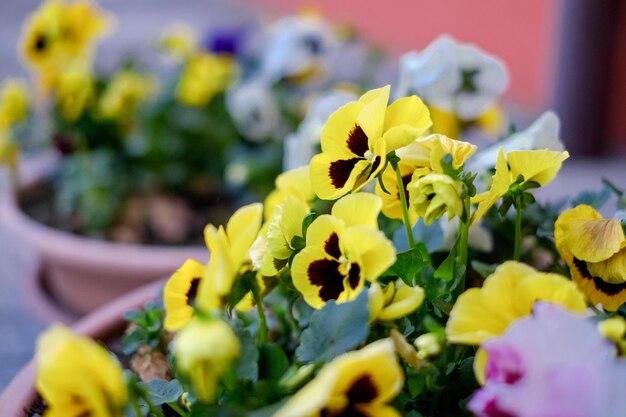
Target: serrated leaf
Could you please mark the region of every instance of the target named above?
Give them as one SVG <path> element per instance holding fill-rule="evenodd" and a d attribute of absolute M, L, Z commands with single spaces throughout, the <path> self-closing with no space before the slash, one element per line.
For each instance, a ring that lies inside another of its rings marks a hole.
<path fill-rule="evenodd" d="M 498 265 L 499 264 L 489 264 L 476 260 L 472 260 L 471 263 L 472 269 L 473 269 L 481 275 L 481 277 L 485 278 L 490 275 L 494 272 Z"/>
<path fill-rule="evenodd" d="M 242 329 L 236 331 L 238 337 L 242 346 L 242 350 L 241 355 L 237 363 L 236 371 L 237 375 L 241 380 L 255 382 L 258 380 L 259 370 L 258 364 L 259 360 L 259 352 L 255 344 L 254 339 L 248 330 Z"/>
<path fill-rule="evenodd" d="M 146 383 L 140 383 L 139 385 L 147 389 L 149 402 L 156 406 L 172 402 L 177 401 L 183 393 L 183 389 L 179 381 L 175 380 L 176 379 L 169 381 L 161 379 L 154 379 Z"/>
<path fill-rule="evenodd" d="M 454 270 L 457 244 L 455 244 L 448 255 L 435 271 L 434 277 L 443 280 L 447 282 L 453 280 L 454 276 Z"/>
<path fill-rule="evenodd" d="M 612 188 L 606 186 L 600 190 L 596 192 L 592 191 L 583 191 L 573 198 L 571 203 L 572 207 L 577 206 L 581 204 L 585 204 L 590 206 L 597 210 L 601 209 L 604 204 L 608 201 L 612 194 Z"/>
<path fill-rule="evenodd" d="M 422 254 L 419 249 L 415 248 L 398 254 L 396 262 L 385 272 L 384 276 L 396 276 L 400 278 L 408 285 L 414 285 L 415 277 L 422 267 L 423 267 L 429 263 L 424 260 Z"/>
<path fill-rule="evenodd" d="M 122 351 L 125 355 L 129 355 L 135 352 L 140 346 L 148 341 L 148 335 L 144 329 L 139 328 L 123 336 L 121 343 L 121 347 Z"/>
<path fill-rule="evenodd" d="M 310 326 L 301 334 L 301 342 L 296 351 L 296 358 L 300 363 L 327 362 L 339 355 L 355 348 L 366 339 L 369 329 L 369 312 L 367 291 L 363 291 L 355 300 L 338 304 L 333 300 L 329 301 L 322 309 L 315 311 L 311 317 Z"/>
<path fill-rule="evenodd" d="M 289 366 L 289 359 L 283 350 L 278 344 L 268 343 L 260 347 L 259 374 L 261 379 L 273 379 L 277 380 L 281 378 Z"/>
<path fill-rule="evenodd" d="M 143 311 L 139 310 L 131 310 L 126 312 L 123 316 L 125 320 L 130 322 L 137 323 L 138 323 L 144 320 L 145 315 Z"/>

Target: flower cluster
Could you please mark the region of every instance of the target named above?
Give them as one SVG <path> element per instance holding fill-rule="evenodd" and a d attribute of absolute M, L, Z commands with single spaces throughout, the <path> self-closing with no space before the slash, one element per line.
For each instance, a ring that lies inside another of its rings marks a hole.
<path fill-rule="evenodd" d="M 263 198 L 272 190 L 275 177 L 282 172 L 283 162 L 300 151 L 286 146 L 284 138 L 295 131 L 307 111 L 307 102 L 316 100 L 317 92 L 342 82 L 349 91 L 362 72 L 340 73 L 341 63 L 335 61 L 341 52 L 358 46 L 365 62 L 369 46 L 352 35 L 343 35 L 319 16 L 306 14 L 282 18 L 269 25 L 212 29 L 202 36 L 182 25 L 166 28 L 148 57 L 146 52 L 129 51 L 119 62 L 107 63 L 107 72 L 99 69 L 97 47 L 115 28 L 115 18 L 89 0 L 46 0 L 26 19 L 20 44 L 21 57 L 33 80 L 30 90 L 25 80 L 8 79 L 3 83 L 0 98 L 0 162 L 16 167 L 19 147 L 27 154 L 50 148 L 60 159 L 58 170 L 46 182 L 45 202 L 51 215 L 39 220 L 52 226 L 84 235 L 132 243 L 197 244 L 199 232 L 207 222 L 221 222 L 243 202 Z M 25 201 L 26 208 L 41 202 Z M 255 44 L 252 38 L 264 38 Z"/>
<path fill-rule="evenodd" d="M 434 109 L 451 113 L 458 122 L 475 121 L 490 110 L 508 82 L 503 63 L 475 48 L 445 38 L 415 56 L 409 79 L 406 73 L 395 101 L 389 104 L 391 86 L 375 88 L 338 107 L 318 128 L 320 150 L 307 165 L 281 174 L 266 201 L 241 206 L 224 225 L 207 224 L 203 234 L 211 257 L 207 264 L 189 259 L 166 283 L 163 295 L 164 320 L 146 323 L 125 336 L 125 353 L 135 352 L 137 332 L 157 328 L 163 340 L 146 342 L 153 354 L 169 354 L 173 373 L 162 379 L 140 382 L 130 377 L 125 386 L 115 379 L 120 392 L 127 386 L 129 416 L 134 404 L 144 404 L 151 414 L 302 417 L 321 416 L 456 416 L 471 413 L 477 417 L 574 416 L 618 416 L 626 409 L 621 391 L 626 383 L 626 322 L 622 305 L 626 300 L 626 243 L 622 212 L 607 220 L 592 207 L 607 199 L 590 193 L 575 199 L 573 208 L 559 212 L 535 201 L 532 190 L 552 182 L 567 157 L 552 126 L 553 114 L 542 115 L 535 124 L 482 151 L 470 142 L 443 134 L 434 119 Z M 289 66 L 289 78 L 317 77 L 304 59 Z M 59 392 L 41 392 L 52 404 L 63 396 L 82 396 L 77 387 L 57 385 Z M 123 396 L 114 396 L 102 385 L 111 417 Z M 626 207 L 625 193 L 609 184 L 603 195 L 617 194 L 619 209 Z M 101 399 L 88 397 L 84 410 L 95 414 Z M 534 248 L 543 248 L 545 260 L 535 263 Z M 498 245 L 472 245 L 485 235 Z M 280 57 L 264 67 L 268 78 Z M 446 246 L 442 238 L 444 227 L 453 242 Z M 40 367 L 40 377 L 51 379 L 45 366 Z M 52 349 L 43 338 L 39 350 Z M 146 414 L 135 407 L 135 416 Z"/>

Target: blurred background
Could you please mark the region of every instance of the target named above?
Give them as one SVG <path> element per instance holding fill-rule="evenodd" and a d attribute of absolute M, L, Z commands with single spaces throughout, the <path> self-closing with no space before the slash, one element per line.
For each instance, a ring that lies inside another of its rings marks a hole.
<path fill-rule="evenodd" d="M 510 70 L 511 82 L 503 103 L 514 117 L 523 122 L 531 120 L 545 110 L 553 108 L 562 120 L 561 136 L 566 148 L 573 156 L 565 165 L 558 179 L 560 185 L 553 185 L 546 190 L 555 198 L 576 190 L 598 187 L 602 176 L 608 176 L 617 185 L 626 186 L 626 2 L 618 0 L 527 0 L 523 2 L 505 2 L 498 0 L 365 0 L 354 2 L 331 0 L 183 0 L 100 0 L 101 7 L 117 15 L 116 31 L 98 47 L 97 67 L 106 68 L 112 66 L 128 53 L 139 55 L 170 23 L 185 22 L 200 31 L 214 26 L 251 25 L 262 24 L 285 14 L 314 9 L 335 24 L 354 28 L 366 38 L 387 52 L 391 63 L 388 82 L 394 81 L 395 73 L 393 64 L 401 54 L 413 49 L 421 50 L 440 34 L 449 33 L 460 41 L 474 43 L 503 60 Z M 0 229 L 0 364 L 0 391 L 32 354 L 34 340 L 44 326 L 26 310 L 21 297 L 21 277 L 34 269 L 34 254 Z M 27 74 L 21 65 L 16 51 L 23 21 L 41 2 L 33 0 L 1 0 L 0 5 L 0 78 Z"/>

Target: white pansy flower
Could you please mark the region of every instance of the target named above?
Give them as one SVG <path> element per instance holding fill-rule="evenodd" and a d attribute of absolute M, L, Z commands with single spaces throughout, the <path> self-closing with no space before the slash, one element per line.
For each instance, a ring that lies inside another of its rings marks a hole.
<path fill-rule="evenodd" d="M 342 106 L 359 98 L 353 93 L 341 90 L 333 90 L 321 94 L 312 100 L 306 115 L 296 132 L 289 134 L 285 139 L 285 153 L 283 165 L 284 171 L 292 170 L 299 167 L 308 165 L 312 157 L 319 152 L 320 138 L 323 127 L 330 115 Z"/>
<path fill-rule="evenodd" d="M 280 137 L 283 128 L 283 123 L 278 106 L 276 102 L 270 86 L 266 83 L 259 79 L 255 79 L 234 85 L 226 92 L 226 104 L 229 112 L 234 121 L 236 126 L 240 133 L 250 140 L 259 142 L 267 139 L 271 137 Z"/>
<path fill-rule="evenodd" d="M 289 16 L 278 20 L 270 27 L 268 37 L 261 60 L 261 67 L 260 72 L 262 77 L 273 83 L 285 78 L 321 79 L 328 75 L 333 56 L 336 52 L 338 43 L 330 26 L 323 20 L 315 16 L 305 15 L 303 16 Z"/>
<path fill-rule="evenodd" d="M 495 166 L 499 149 L 503 147 L 505 153 L 516 150 L 525 150 L 548 149 L 560 152 L 564 150 L 564 146 L 560 138 L 560 122 L 558 117 L 553 111 L 546 111 L 537 118 L 529 127 L 506 138 L 477 153 L 468 164 L 468 169 L 475 172 L 483 172 Z"/>
<path fill-rule="evenodd" d="M 414 93 L 418 95 L 431 105 L 453 113 L 463 120 L 474 120 L 495 104 L 496 100 L 505 90 L 509 82 L 509 74 L 503 62 L 499 59 L 470 44 L 459 43 L 451 37 L 446 35 L 439 38 L 421 52 L 411 52 L 403 56 L 400 61 L 400 75 L 399 86 L 396 96 L 402 96 Z"/>

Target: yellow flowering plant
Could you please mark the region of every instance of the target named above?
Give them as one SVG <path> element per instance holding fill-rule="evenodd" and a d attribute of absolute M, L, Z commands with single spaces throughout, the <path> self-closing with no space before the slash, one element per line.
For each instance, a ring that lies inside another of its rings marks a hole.
<path fill-rule="evenodd" d="M 0 107 L 0 161 L 16 166 L 20 147 L 27 153 L 50 147 L 61 159 L 59 170 L 48 180 L 43 195 L 25 203 L 28 212 L 32 206 L 46 205 L 48 215 L 43 221 L 49 225 L 83 235 L 130 243 L 187 244 L 199 243 L 198 232 L 208 222 L 222 222 L 242 203 L 264 197 L 273 189 L 274 178 L 282 172 L 285 135 L 296 130 L 306 113 L 305 102 L 319 90 L 343 80 L 337 79 L 329 57 L 356 39 L 343 39 L 319 16 L 292 16 L 253 32 L 237 28 L 211 29 L 201 36 L 183 25 L 165 30 L 152 52 L 155 56 L 148 60 L 130 50 L 105 72 L 98 65 L 98 50 L 116 25 L 114 16 L 89 0 L 46 0 L 26 19 L 18 48 L 22 62 L 31 74 L 32 86 L 10 79 L 5 82 Z M 251 35 L 267 37 L 267 45 L 249 47 Z M 25 116 L 30 112 L 38 119 L 37 128 Z M 297 66 L 291 58 L 292 54 L 300 57 Z M 166 225 L 173 218 L 178 219 L 173 227 Z"/>
<path fill-rule="evenodd" d="M 610 183 L 600 193 L 583 193 L 572 201 L 574 208 L 566 210 L 535 201 L 531 191 L 552 181 L 569 154 L 558 149 L 499 149 L 487 174 L 469 169 L 478 146 L 433 131 L 429 110 L 416 95 L 403 96 L 388 106 L 390 85 L 370 90 L 332 112 L 320 133 L 321 149 L 308 166 L 286 171 L 275 180 L 275 190 L 261 203 L 241 206 L 224 224 L 207 224 L 203 235 L 211 258 L 205 263 L 189 259 L 166 282 L 161 301 L 127 315 L 133 325 L 122 340 L 123 353 L 135 357 L 148 353 L 167 357 L 168 373 L 142 382 L 127 376 L 127 414 L 137 417 L 147 414 L 133 409 L 133 402 L 145 405 L 153 416 L 306 417 L 329 416 L 534 416 L 536 404 L 550 416 L 567 407 L 560 393 L 577 392 L 572 404 L 591 402 L 593 410 L 604 410 L 603 396 L 571 376 L 583 371 L 608 390 L 626 380 L 625 335 L 624 285 L 626 281 L 624 213 L 606 219 L 596 211 L 612 195 L 617 196 L 619 210 L 626 208 L 625 194 Z M 498 244 L 476 248 L 470 243 L 478 228 Z M 444 249 L 435 241 L 454 223 L 452 243 Z M 534 257 L 537 247 L 545 252 L 541 263 Z M 59 390 L 71 390 L 59 383 Z"/>

